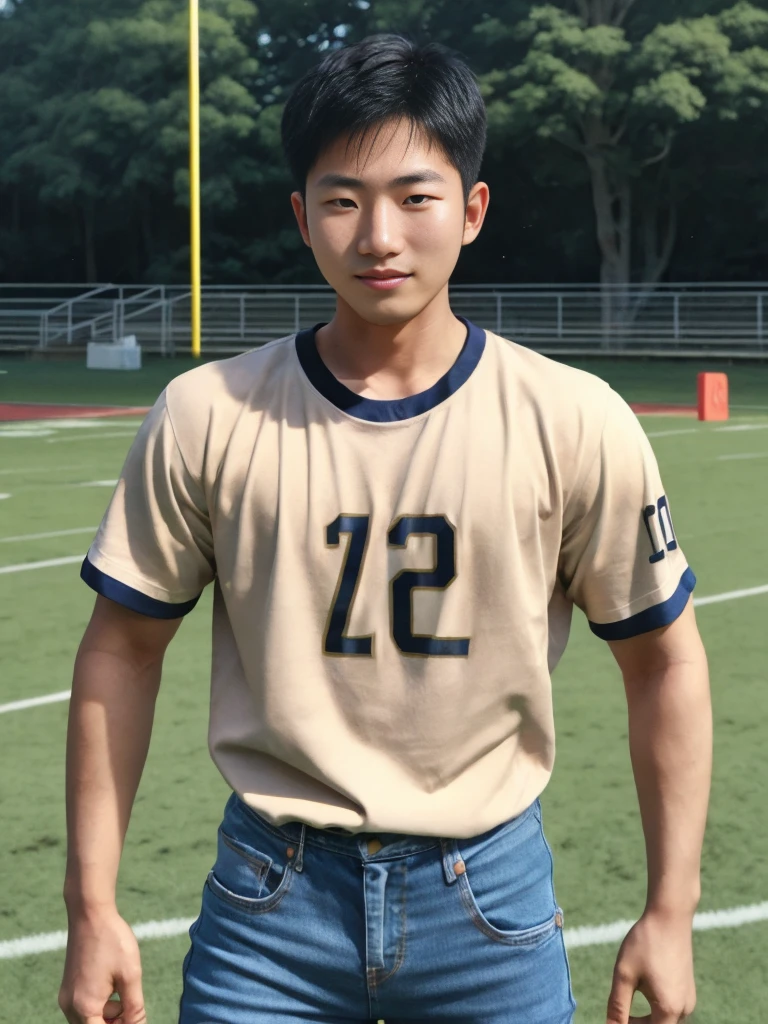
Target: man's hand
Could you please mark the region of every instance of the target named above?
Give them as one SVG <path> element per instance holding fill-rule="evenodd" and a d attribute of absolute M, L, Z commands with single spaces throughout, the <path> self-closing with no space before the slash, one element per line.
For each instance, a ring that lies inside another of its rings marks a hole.
<path fill-rule="evenodd" d="M 102 1024 L 106 1021 L 119 1019 L 119 1024 L 147 1024 L 142 991 L 140 954 L 137 941 L 129 926 L 119 915 L 116 909 L 93 917 L 71 918 L 64 974 L 59 996 L 59 1005 L 70 1024 Z M 109 999 L 116 991 L 120 997 L 120 1003 Z"/>
<path fill-rule="evenodd" d="M 696 993 L 693 968 L 692 921 L 690 914 L 672 917 L 647 910 L 638 923 L 632 928 L 622 944 L 614 970 L 613 984 L 608 1004 L 607 1024 L 677 1024 L 692 1015 L 696 1002 Z M 642 993 L 648 1001 L 652 1011 L 650 1016 L 637 1017 L 629 1015 L 634 991 Z"/>

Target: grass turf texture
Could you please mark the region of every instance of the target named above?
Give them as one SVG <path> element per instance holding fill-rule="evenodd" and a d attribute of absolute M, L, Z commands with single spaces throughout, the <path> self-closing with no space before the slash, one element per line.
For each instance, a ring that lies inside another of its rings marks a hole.
<path fill-rule="evenodd" d="M 188 356 L 171 359 L 147 356 L 141 370 L 129 372 L 98 370 L 84 371 L 82 359 L 39 361 L 0 355 L 0 391 L 0 401 L 134 405 L 150 405 L 171 378 L 200 363 Z M 604 378 L 629 401 L 696 405 L 696 372 L 706 370 L 728 372 L 732 402 L 736 404 L 759 405 L 768 413 L 768 365 L 764 363 L 731 365 L 715 360 L 696 362 L 685 360 L 663 362 L 645 359 L 607 359 L 597 358 L 568 361 Z"/>
<path fill-rule="evenodd" d="M 571 643 L 554 679 L 558 756 L 554 777 L 543 798 L 546 828 L 555 853 L 558 898 L 566 913 L 566 927 L 601 924 L 638 915 L 644 899 L 644 852 L 627 748 L 626 710 L 620 677 L 606 646 L 591 635 L 577 612 Z M 206 746 L 210 599 L 207 593 L 174 640 L 167 657 L 150 754 L 128 837 L 120 879 L 119 908 L 129 922 L 196 915 L 204 877 L 214 858 L 216 830 L 228 790 L 208 758 Z M 768 820 L 765 814 L 764 724 L 768 715 L 768 692 L 765 686 L 765 625 L 768 595 L 699 608 L 697 617 L 710 656 L 716 724 L 716 760 L 710 820 L 704 856 L 702 910 L 733 907 L 768 900 Z M 699 596 L 768 583 L 763 511 L 768 501 L 768 458 L 721 460 L 717 456 L 768 453 L 768 429 L 722 432 L 717 424 L 659 417 L 643 421 L 651 435 L 687 429 L 695 432 L 653 437 L 682 545 L 699 579 Z M 0 715 L 3 892 L 0 898 L 0 941 L 66 927 L 60 894 L 65 850 L 63 786 L 66 703 Z M 130 442 L 131 428 L 105 421 L 87 428 L 71 427 L 33 437 L 10 436 L 18 424 L 0 425 L 0 494 L 0 538 L 98 524 L 111 488 L 81 485 L 115 478 Z M 5 653 L 0 683 L 0 704 L 69 688 L 75 651 L 94 597 L 77 578 L 77 564 L 0 577 L 0 646 Z M 762 1024 L 768 993 L 768 922 L 696 935 L 699 1024 Z M 0 400 L 143 404 L 188 363 L 157 360 L 139 374 L 88 373 L 74 364 L 41 364 L 3 359 Z M 64 953 L 49 953 L 0 962 L 0 1021 L 63 1021 L 55 1002 Z M 693 402 L 696 367 L 676 364 L 591 363 L 631 401 Z M 147 941 L 142 945 L 149 1024 L 174 1024 L 186 938 Z M 580 1024 L 602 1024 L 616 946 L 575 949 L 570 954 Z M 0 544 L 0 566 L 80 554 L 91 538 L 86 534 Z M 733 403 L 768 406 L 767 368 L 730 367 Z M 732 425 L 768 426 L 768 414 L 744 409 Z"/>

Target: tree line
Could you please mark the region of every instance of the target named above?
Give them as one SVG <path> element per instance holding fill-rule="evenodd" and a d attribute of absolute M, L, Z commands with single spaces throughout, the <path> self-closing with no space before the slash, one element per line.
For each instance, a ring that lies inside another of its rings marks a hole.
<path fill-rule="evenodd" d="M 279 126 L 283 102 L 297 78 L 327 51 L 377 31 L 396 31 L 445 44 L 463 54 L 478 75 L 489 113 L 489 144 L 482 174 L 493 190 L 490 216 L 480 240 L 462 256 L 455 279 L 464 282 L 600 281 L 621 287 L 631 281 L 652 288 L 659 280 L 754 280 L 763 277 L 768 253 L 768 0 L 556 0 L 262 0 L 200 0 L 203 278 L 208 283 L 315 283 L 320 277 L 294 226 L 287 196 L 292 186 L 280 151 Z M 0 0 L 0 281 L 184 282 L 188 275 L 187 0 Z"/>

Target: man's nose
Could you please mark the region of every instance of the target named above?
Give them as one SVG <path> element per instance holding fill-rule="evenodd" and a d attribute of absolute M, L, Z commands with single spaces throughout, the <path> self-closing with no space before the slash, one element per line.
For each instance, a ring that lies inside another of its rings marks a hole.
<path fill-rule="evenodd" d="M 398 219 L 389 202 L 385 201 L 374 202 L 361 224 L 361 231 L 358 242 L 358 250 L 361 255 L 372 255 L 378 258 L 382 258 L 399 253 L 402 249 L 402 245 L 399 235 L 397 224 Z"/>

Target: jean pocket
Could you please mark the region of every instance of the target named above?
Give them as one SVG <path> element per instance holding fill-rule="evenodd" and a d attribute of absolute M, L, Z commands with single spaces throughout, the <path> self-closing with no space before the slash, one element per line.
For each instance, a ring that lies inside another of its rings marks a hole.
<path fill-rule="evenodd" d="M 278 850 L 268 850 L 273 841 L 260 843 L 257 848 L 252 839 L 233 836 L 221 826 L 218 835 L 217 859 L 207 879 L 207 887 L 216 898 L 230 906 L 246 912 L 257 913 L 274 909 L 289 890 L 294 873 L 291 861 L 285 856 L 277 858 Z"/>
<path fill-rule="evenodd" d="M 455 870 L 461 901 L 475 927 L 491 939 L 507 945 L 529 949 L 538 947 L 549 939 L 563 926 L 562 910 L 557 905 L 552 883 L 551 858 L 537 813 L 525 812 L 514 828 L 502 828 L 490 836 L 479 840 L 457 841 L 456 846 L 460 867 Z"/>

